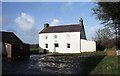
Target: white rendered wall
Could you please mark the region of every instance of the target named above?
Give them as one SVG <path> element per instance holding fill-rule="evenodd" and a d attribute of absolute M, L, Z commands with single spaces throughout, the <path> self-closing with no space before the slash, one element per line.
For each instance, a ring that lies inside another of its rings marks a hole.
<path fill-rule="evenodd" d="M 81 43 L 81 52 L 92 52 L 96 51 L 96 42 L 94 41 L 90 41 L 82 39 L 79 41 L 81 41 L 80 45 Z"/>
<path fill-rule="evenodd" d="M 79 43 L 80 39 L 80 32 L 65 32 L 63 33 L 43 33 L 39 34 L 39 45 L 42 49 L 46 49 L 50 51 L 48 52 L 54 52 L 56 49 L 56 52 L 61 53 L 80 53 L 80 41 Z M 59 45 L 59 47 L 54 48 L 54 43 L 58 43 Z M 67 48 L 67 43 L 70 43 L 70 48 Z M 45 44 L 47 43 L 48 44 L 48 48 L 45 48 Z M 57 35 L 57 37 L 55 40 L 54 35 Z M 68 34 L 71 36 L 69 37 L 65 36 Z M 49 39 L 45 39 L 45 36 L 49 37 L 47 38 Z"/>

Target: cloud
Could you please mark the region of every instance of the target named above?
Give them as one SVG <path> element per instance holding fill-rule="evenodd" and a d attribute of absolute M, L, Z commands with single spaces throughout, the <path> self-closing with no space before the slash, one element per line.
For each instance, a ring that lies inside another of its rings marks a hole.
<path fill-rule="evenodd" d="M 24 13 L 20 13 L 22 14 L 15 19 L 16 24 L 20 27 L 20 29 L 24 31 L 28 31 L 32 29 L 35 25 L 35 23 L 34 19 L 31 15 Z"/>
<path fill-rule="evenodd" d="M 9 17 L 5 16 L 6 15 L 2 16 L 2 27 L 0 25 L 0 28 L 2 28 L 1 30 L 4 31 L 13 32 L 25 43 L 33 44 L 34 42 L 34 44 L 39 42 L 39 37 L 38 36 L 39 28 L 38 30 L 35 24 L 35 20 L 33 16 L 26 13 L 20 13 L 14 20 Z"/>
<path fill-rule="evenodd" d="M 60 24 L 60 20 L 58 19 L 53 19 L 51 23 L 51 26 L 54 26 Z"/>
<path fill-rule="evenodd" d="M 14 27 L 15 30 L 13 31 L 17 31 L 17 33 L 24 42 L 29 43 L 38 43 L 38 29 L 36 28 L 35 21 L 34 17 L 26 13 L 21 13 L 18 17 L 17 16 L 15 20 L 14 20 L 16 24 L 16 27 Z M 9 30 L 11 30 L 10 28 Z"/>

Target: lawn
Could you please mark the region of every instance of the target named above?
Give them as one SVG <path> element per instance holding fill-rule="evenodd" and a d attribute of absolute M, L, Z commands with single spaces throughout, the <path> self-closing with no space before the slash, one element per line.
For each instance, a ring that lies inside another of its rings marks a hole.
<path fill-rule="evenodd" d="M 94 69 L 95 70 L 92 70 L 91 74 L 120 74 L 120 56 L 105 56 L 101 61 Z"/>

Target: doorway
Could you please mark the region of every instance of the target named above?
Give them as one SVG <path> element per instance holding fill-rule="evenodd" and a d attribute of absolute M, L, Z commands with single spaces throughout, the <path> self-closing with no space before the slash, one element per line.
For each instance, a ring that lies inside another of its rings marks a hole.
<path fill-rule="evenodd" d="M 59 44 L 58 43 L 54 43 L 54 52 L 56 52 L 56 48 L 60 47 L 59 46 Z"/>

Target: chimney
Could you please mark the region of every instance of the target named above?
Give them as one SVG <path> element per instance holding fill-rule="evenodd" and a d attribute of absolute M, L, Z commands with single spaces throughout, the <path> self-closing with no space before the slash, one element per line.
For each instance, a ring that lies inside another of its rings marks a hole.
<path fill-rule="evenodd" d="M 50 24 L 46 23 L 44 24 L 44 28 L 46 28 L 50 26 L 48 25 Z"/>
<path fill-rule="evenodd" d="M 81 28 L 82 26 L 81 35 L 82 33 L 81 37 L 80 35 L 81 39 L 86 39 L 86 35 L 84 27 L 83 20 L 81 17 L 79 21 L 80 23 Z"/>
<path fill-rule="evenodd" d="M 81 17 L 79 21 L 81 26 L 83 26 L 83 19 Z"/>

